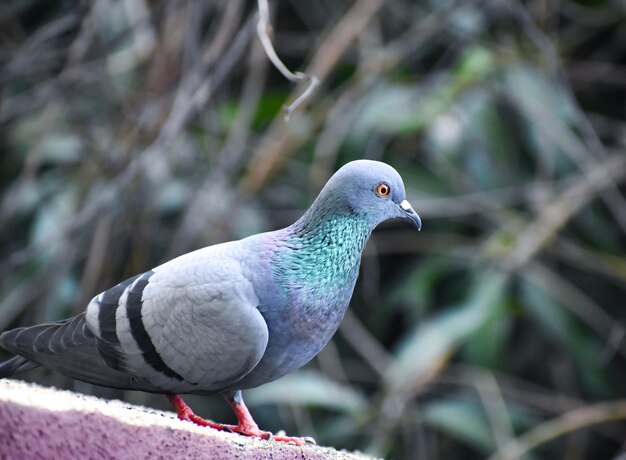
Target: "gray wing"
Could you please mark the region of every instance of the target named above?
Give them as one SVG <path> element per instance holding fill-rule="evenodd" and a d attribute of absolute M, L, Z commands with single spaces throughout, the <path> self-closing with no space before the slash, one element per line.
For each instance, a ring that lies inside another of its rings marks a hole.
<path fill-rule="evenodd" d="M 263 356 L 268 340 L 267 325 L 257 308 L 259 301 L 250 282 L 243 274 L 237 255 L 239 247 L 234 243 L 227 243 L 189 253 L 106 291 L 92 300 L 86 311 L 87 326 L 95 336 L 98 349 L 110 367 L 135 376 L 165 391 L 185 393 L 218 391 L 236 382 L 253 369 Z"/>

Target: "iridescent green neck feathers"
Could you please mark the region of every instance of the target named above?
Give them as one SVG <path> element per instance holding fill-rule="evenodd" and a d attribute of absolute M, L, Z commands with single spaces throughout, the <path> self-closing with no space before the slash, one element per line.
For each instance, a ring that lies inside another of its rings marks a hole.
<path fill-rule="evenodd" d="M 349 296 L 357 276 L 362 250 L 372 230 L 370 222 L 362 216 L 351 214 L 317 215 L 321 218 L 310 220 L 301 220 L 285 230 L 279 257 L 275 261 L 275 273 L 281 284 L 289 290 L 296 290 L 302 303 L 332 302 L 335 298 Z"/>

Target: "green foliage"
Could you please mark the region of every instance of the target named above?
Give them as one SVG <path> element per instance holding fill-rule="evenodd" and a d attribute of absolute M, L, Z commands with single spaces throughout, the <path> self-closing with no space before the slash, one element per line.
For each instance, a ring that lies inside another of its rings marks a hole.
<path fill-rule="evenodd" d="M 495 446 L 489 423 L 480 404 L 463 401 L 455 401 L 451 399 L 447 399 L 441 401 L 433 402 L 426 405 L 423 410 L 424 414 L 423 416 L 426 423 L 445 433 L 461 442 L 476 448 L 485 454 L 494 451 Z"/>
<path fill-rule="evenodd" d="M 287 375 L 279 382 L 273 382 L 249 391 L 249 396 L 245 399 L 251 404 L 287 404 L 355 413 L 365 410 L 367 402 L 357 389 L 347 385 L 342 385 L 315 371 L 309 370 Z"/>
<path fill-rule="evenodd" d="M 331 345 L 304 370 L 249 392 L 248 400 L 260 424 L 318 437 L 318 442 L 393 458 L 483 458 L 499 450 L 500 458 L 516 457 L 511 446 L 537 428 L 541 435 L 562 414 L 578 428 L 546 432 L 550 450 L 533 449 L 532 458 L 611 458 L 623 450 L 624 420 L 589 428 L 613 415 L 588 420 L 574 409 L 604 401 L 609 412 L 626 396 L 626 324 L 625 101 L 623 33 L 624 9 L 620 2 L 597 1 L 529 2 L 468 2 L 386 1 L 368 18 L 355 18 L 352 6 L 377 2 L 275 2 L 272 20 L 276 50 L 291 69 L 317 73 L 322 83 L 286 124 L 281 109 L 300 93 L 269 64 L 252 31 L 255 2 L 89 2 L 76 6 L 68 2 L 9 2 L 0 12 L 1 80 L 0 131 L 0 329 L 60 319 L 81 311 L 92 296 L 126 278 L 191 249 L 288 225 L 299 216 L 331 173 L 347 161 L 363 157 L 387 161 L 402 173 L 410 201 L 423 219 L 420 234 L 398 222 L 377 230 L 367 246 L 350 314 Z M 71 386 L 71 382 L 43 373 L 24 376 L 44 383 Z"/>
<path fill-rule="evenodd" d="M 394 361 L 387 371 L 385 377 L 385 383 L 389 392 L 402 392 L 426 378 L 442 365 L 457 348 L 461 344 L 491 321 L 498 312 L 505 286 L 505 277 L 496 273 L 487 272 L 480 276 L 468 297 L 467 304 L 453 307 L 418 325 L 415 329 L 407 334 L 397 353 Z"/>

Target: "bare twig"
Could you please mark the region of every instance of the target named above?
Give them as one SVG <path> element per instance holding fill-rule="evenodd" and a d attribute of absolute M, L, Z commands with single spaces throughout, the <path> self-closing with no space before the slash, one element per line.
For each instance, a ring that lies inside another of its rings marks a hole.
<path fill-rule="evenodd" d="M 269 59 L 277 69 L 281 72 L 284 77 L 293 82 L 308 81 L 308 85 L 304 91 L 289 105 L 284 107 L 285 116 L 285 120 L 288 121 L 292 112 L 308 98 L 310 97 L 320 81 L 315 75 L 298 72 L 291 72 L 285 65 L 278 56 L 273 46 L 269 33 L 271 27 L 268 2 L 267 0 L 258 0 L 259 16 L 257 24 L 257 34 Z"/>
<path fill-rule="evenodd" d="M 320 187 L 330 177 L 337 153 L 348 135 L 353 121 L 360 113 L 360 106 L 359 102 L 379 81 L 377 77 L 396 65 L 438 33 L 442 31 L 446 25 L 445 14 L 456 5 L 456 1 L 449 6 L 435 14 L 425 14 L 423 19 L 417 22 L 404 34 L 377 52 L 371 53 L 359 66 L 354 76 L 340 96 L 336 98 L 336 102 L 328 112 L 323 129 L 320 129 L 319 137 L 314 149 L 314 160 L 311 165 L 311 181 L 314 187 Z"/>
<path fill-rule="evenodd" d="M 392 357 L 390 355 L 363 325 L 352 311 L 348 309 L 340 326 L 340 332 L 343 337 L 352 347 L 356 352 L 360 354 L 363 358 L 381 377 L 392 361 Z"/>
<path fill-rule="evenodd" d="M 102 263 L 106 258 L 106 254 L 111 238 L 111 224 L 112 220 L 110 215 L 106 215 L 97 222 L 92 238 L 91 243 L 86 256 L 85 267 L 80 285 L 80 295 L 76 296 L 76 301 L 74 305 L 74 309 L 76 313 L 80 312 L 89 301 L 93 293 L 97 291 L 98 281 L 102 276 L 103 269 L 107 265 Z"/>
<path fill-rule="evenodd" d="M 350 45 L 366 26 L 371 18 L 384 4 L 384 0 L 359 0 L 348 11 L 331 31 L 318 48 L 306 73 L 315 75 L 318 79 L 324 79 L 330 72 Z M 295 138 L 299 138 L 280 120 L 275 120 L 267 131 L 264 140 L 254 156 L 242 181 L 243 187 L 253 192 L 260 190 L 267 181 L 283 162 L 288 154 L 292 151 Z"/>
<path fill-rule="evenodd" d="M 572 239 L 568 239 L 564 237 L 560 237 L 554 244 L 547 248 L 549 253 L 562 261 L 567 263 L 581 270 L 593 273 L 600 273 L 605 275 L 617 285 L 626 289 L 626 260 L 620 255 L 583 246 Z"/>
<path fill-rule="evenodd" d="M 263 58 L 263 51 L 259 43 L 254 43 L 251 48 L 248 64 L 249 70 L 243 86 L 242 94 L 238 105 L 239 109 L 228 137 L 217 157 L 217 161 L 187 206 L 178 228 L 172 240 L 168 253 L 168 257 L 173 257 L 187 250 L 207 224 L 212 221 L 224 221 L 223 217 L 227 213 L 231 213 L 233 205 L 241 196 L 241 190 L 237 190 L 222 197 L 221 206 L 213 206 L 207 210 L 206 203 L 211 200 L 213 192 L 216 188 L 228 188 L 228 184 L 232 183 L 232 177 L 240 170 L 248 155 L 247 143 L 250 133 L 254 115 L 262 96 L 267 72 L 267 60 Z"/>
<path fill-rule="evenodd" d="M 81 12 L 64 15 L 43 26 L 26 41 L 14 55 L 13 59 L 5 65 L 0 80 L 3 83 L 26 73 L 32 73 L 35 65 L 40 70 L 49 70 L 49 66 L 56 65 L 62 60 L 64 53 L 59 49 L 54 46 L 58 37 L 68 33 L 71 30 L 81 21 Z M 36 52 L 42 48 L 46 49 L 46 53 L 42 55 Z"/>
<path fill-rule="evenodd" d="M 568 73 L 570 78 L 578 87 L 582 86 L 603 84 L 624 87 L 626 88 L 626 66 L 617 64 L 612 62 L 588 61 L 582 60 L 578 61 L 570 60 L 567 65 Z"/>
<path fill-rule="evenodd" d="M 197 110 L 207 102 L 215 90 L 225 79 L 244 53 L 250 40 L 252 28 L 249 20 L 241 29 L 209 78 L 202 79 L 198 82 L 193 74 L 190 78 L 194 81 L 186 81 L 182 82 L 173 106 L 157 138 L 128 164 L 125 170 L 107 184 L 105 188 L 96 196 L 86 203 L 73 219 L 64 226 L 59 228 L 47 238 L 37 241 L 14 253 L 9 257 L 8 262 L 11 266 L 19 265 L 32 258 L 44 248 L 59 243 L 67 236 L 90 220 L 115 199 L 133 179 L 140 175 L 148 161 L 166 149 L 174 141 Z"/>
<path fill-rule="evenodd" d="M 206 51 L 203 53 L 202 62 L 204 66 L 210 66 L 217 61 L 224 52 L 233 36 L 237 26 L 241 21 L 242 13 L 244 4 L 243 0 L 229 0 L 226 4 L 225 10 L 221 18 L 219 27 L 213 37 L 207 38 L 209 41 L 206 45 Z"/>
<path fill-rule="evenodd" d="M 504 399 L 499 385 L 493 374 L 489 372 L 480 372 L 475 374 L 475 386 L 486 413 L 494 439 L 498 448 L 503 448 L 511 439 L 514 432 L 512 422 Z"/>
<path fill-rule="evenodd" d="M 531 262 L 519 274 L 532 283 L 549 292 L 560 300 L 563 305 L 592 328 L 599 336 L 608 340 L 613 333 L 615 337 L 624 337 L 623 328 L 584 292 L 565 278 L 552 271 L 544 265 L 537 262 Z M 619 340 L 608 344 L 614 347 L 622 356 L 626 356 L 626 344 Z M 622 333 L 618 334 L 621 329 Z"/>
<path fill-rule="evenodd" d="M 558 231 L 598 193 L 604 189 L 622 181 L 626 176 L 626 157 L 615 156 L 591 168 L 580 182 L 571 186 L 551 203 L 543 207 L 541 213 L 535 222 L 528 225 L 518 238 L 516 246 L 507 255 L 503 261 L 504 266 L 510 269 L 518 269 L 525 265 L 530 259 L 550 242 Z"/>
<path fill-rule="evenodd" d="M 520 437 L 508 443 L 489 458 L 489 460 L 512 460 L 520 458 L 526 453 L 540 445 L 571 432 L 598 424 L 611 422 L 626 419 L 626 400 L 618 400 L 588 406 L 573 410 L 533 428 Z"/>
<path fill-rule="evenodd" d="M 573 410 L 584 406 L 584 402 L 577 398 L 566 395 L 515 375 L 502 372 L 489 371 L 489 374 L 496 378 L 496 382 L 506 401 L 515 404 L 520 404 L 545 413 L 559 415 L 566 411 Z M 460 386 L 475 386 L 477 377 L 488 371 L 485 369 L 453 362 L 437 378 L 433 385 L 439 388 L 442 384 Z"/>
<path fill-rule="evenodd" d="M 570 97 L 571 105 L 574 110 L 577 126 L 581 133 L 582 139 L 576 143 L 576 138 L 572 137 L 572 141 L 567 140 L 569 136 L 561 136 L 543 124 L 538 125 L 544 129 L 547 136 L 556 136 L 555 141 L 567 144 L 571 147 L 563 150 L 575 160 L 581 169 L 590 170 L 598 158 L 606 159 L 606 149 L 584 111 L 576 101 L 565 69 L 559 58 L 559 54 L 551 40 L 537 25 L 521 1 L 507 2 L 508 7 L 515 12 L 522 22 L 525 32 L 543 54 L 552 70 L 559 77 L 559 81 Z M 626 214 L 622 212 L 626 204 L 626 200 L 615 183 L 601 191 L 600 196 L 605 202 L 623 231 L 626 231 Z"/>

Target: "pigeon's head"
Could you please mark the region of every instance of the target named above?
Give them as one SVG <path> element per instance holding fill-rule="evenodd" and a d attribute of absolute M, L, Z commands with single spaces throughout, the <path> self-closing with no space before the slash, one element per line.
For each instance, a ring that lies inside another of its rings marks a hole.
<path fill-rule="evenodd" d="M 320 195 L 326 199 L 327 203 L 337 209 L 344 209 L 351 213 L 362 216 L 376 225 L 387 220 L 397 218 L 406 220 L 413 224 L 419 231 L 421 227 L 421 220 L 410 204 L 406 199 L 403 181 L 397 171 L 392 167 L 382 162 L 367 160 L 357 160 L 346 164 L 333 175 L 324 188 Z"/>

